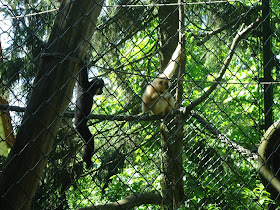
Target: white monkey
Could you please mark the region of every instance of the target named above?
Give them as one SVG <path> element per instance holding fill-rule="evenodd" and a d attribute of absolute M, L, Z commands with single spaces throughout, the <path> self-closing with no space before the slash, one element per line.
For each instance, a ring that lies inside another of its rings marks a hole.
<path fill-rule="evenodd" d="M 147 86 L 142 98 L 142 112 L 145 113 L 146 111 L 150 111 L 153 114 L 157 115 L 164 116 L 171 111 L 172 111 L 175 106 L 175 101 L 168 89 L 170 88 L 171 84 L 169 80 L 170 79 L 171 79 L 174 73 L 180 59 L 181 48 L 181 44 L 179 43 L 176 49 L 173 54 L 171 59 L 169 63 L 162 74 L 159 75 L 159 78 L 156 78 L 151 84 Z"/>

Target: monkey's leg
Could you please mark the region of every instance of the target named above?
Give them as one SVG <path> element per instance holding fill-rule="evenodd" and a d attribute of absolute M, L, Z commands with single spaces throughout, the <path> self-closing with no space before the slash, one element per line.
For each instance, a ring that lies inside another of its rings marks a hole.
<path fill-rule="evenodd" d="M 166 114 L 165 112 L 166 108 L 168 105 L 167 101 L 163 98 L 158 98 L 156 102 L 153 105 L 152 110 L 153 114 L 160 116 L 164 116 Z"/>
<path fill-rule="evenodd" d="M 168 100 L 168 105 L 166 109 L 166 114 L 172 111 L 173 111 L 173 110 L 175 106 L 175 101 L 173 97 L 171 96 Z"/>
<path fill-rule="evenodd" d="M 94 138 L 91 133 L 86 123 L 88 122 L 86 121 L 88 120 L 84 119 L 77 123 L 76 128 L 79 133 L 82 137 L 85 143 L 85 144 L 82 157 L 83 159 L 86 163 L 86 167 L 89 168 L 91 167 L 92 163 L 91 159 L 94 152 Z"/>
<path fill-rule="evenodd" d="M 88 170 L 92 165 L 92 163 L 91 159 L 93 155 L 94 151 L 94 138 L 91 134 L 91 137 L 88 142 L 88 143 L 85 144 L 82 158 L 84 158 L 82 159 L 86 162 L 86 166 Z"/>

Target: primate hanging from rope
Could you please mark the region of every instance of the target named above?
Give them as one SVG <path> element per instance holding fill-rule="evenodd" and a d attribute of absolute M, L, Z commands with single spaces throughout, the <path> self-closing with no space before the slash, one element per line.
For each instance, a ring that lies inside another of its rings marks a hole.
<path fill-rule="evenodd" d="M 94 151 L 94 138 L 89 129 L 87 125 L 88 118 L 90 114 L 93 103 L 93 99 L 94 95 L 99 95 L 103 93 L 102 89 L 104 86 L 104 80 L 97 78 L 95 78 L 90 81 L 88 79 L 88 70 L 86 66 L 80 72 L 78 77 L 77 98 L 75 113 L 75 121 L 74 119 L 75 126 L 78 132 L 84 140 L 85 144 L 82 157 L 86 164 L 87 169 L 91 168 L 92 163 L 91 159 L 93 155 Z"/>

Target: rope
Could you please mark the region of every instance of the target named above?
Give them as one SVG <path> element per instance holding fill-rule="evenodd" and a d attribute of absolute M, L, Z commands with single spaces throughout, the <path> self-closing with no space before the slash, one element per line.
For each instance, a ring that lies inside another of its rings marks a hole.
<path fill-rule="evenodd" d="M 116 8 L 120 7 L 124 8 L 141 7 L 157 7 L 170 6 L 189 5 L 193 5 L 212 4 L 224 3 L 237 2 L 250 2 L 247 0 L 219 0 L 213 1 L 209 0 L 211 1 L 195 2 L 186 2 L 178 3 L 160 4 L 155 4 L 137 5 L 105 5 L 102 7 L 113 8 L 111 7 Z M 52 10 L 48 10 L 40 12 L 39 12 L 23 15 L 16 16 L 2 19 L 1 18 L 0 22 L 9 20 L 16 19 L 33 16 L 51 12 L 58 11 L 58 9 L 50 9 Z"/>
<path fill-rule="evenodd" d="M 60 53 L 41 53 L 41 57 L 40 55 L 41 58 L 48 57 L 54 57 L 58 59 L 71 61 L 72 62 L 77 63 L 81 64 L 79 63 L 85 64 L 86 62 L 82 59 L 75 57 L 70 56 Z"/>

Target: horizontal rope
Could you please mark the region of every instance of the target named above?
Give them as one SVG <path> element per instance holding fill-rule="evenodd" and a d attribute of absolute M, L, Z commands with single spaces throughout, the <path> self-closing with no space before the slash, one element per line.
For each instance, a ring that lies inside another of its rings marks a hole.
<path fill-rule="evenodd" d="M 159 4 L 152 4 L 134 5 L 104 5 L 103 7 L 111 8 L 112 7 L 121 7 L 125 8 L 132 7 L 157 7 L 170 6 L 189 5 L 193 5 L 212 4 L 224 3 L 235 2 L 250 2 L 247 0 L 219 0 L 213 1 L 209 0 L 211 1 L 195 2 L 187 2 L 177 3 Z M 52 10 L 48 10 L 40 12 L 39 12 L 23 15 L 1 19 L 0 22 L 9 20 L 16 19 L 33 16 L 51 12 L 58 11 L 58 9 L 50 9 Z"/>
<path fill-rule="evenodd" d="M 246 156 L 255 160 L 257 159 L 257 154 L 245 148 L 244 148 L 233 141 L 232 141 L 218 131 L 212 124 L 208 122 L 194 111 L 191 111 L 190 116 L 194 118 L 207 130 L 212 134 L 213 134 L 224 143 L 235 150 L 236 151 Z M 90 114 L 88 118 L 91 119 L 95 119 L 103 121 L 103 120 L 116 121 L 148 121 L 161 120 L 165 118 L 165 116 L 160 116 L 143 114 L 135 115 L 102 115 Z M 10 106 L 6 104 L 0 104 L 0 110 L 9 111 L 24 112 L 26 108 L 24 107 Z M 63 118 L 64 117 L 74 118 L 74 111 L 68 111 L 63 114 Z M 174 110 L 172 114 L 167 116 L 167 117 L 171 117 L 181 113 L 183 112 L 179 110 Z"/>
<path fill-rule="evenodd" d="M 160 120 L 165 118 L 166 116 L 160 116 L 143 114 L 135 115 L 116 115 L 96 114 L 91 114 L 87 117 L 90 119 L 102 120 L 117 121 L 147 121 Z M 6 104 L 0 104 L 0 110 L 6 111 L 25 112 L 26 108 L 24 107 L 15 106 L 11 106 Z M 63 118 L 64 117 L 74 118 L 75 112 L 73 111 L 67 111 L 62 114 Z M 168 117 L 181 113 L 181 111 L 175 110 L 174 110 L 172 114 L 168 115 L 167 117 Z"/>
<path fill-rule="evenodd" d="M 38 15 L 42 14 L 47 13 L 53 12 L 59 10 L 57 9 L 53 9 L 49 10 L 40 12 L 34 13 L 23 15 L 16 16 L 2 19 L 0 21 L 5 21 L 9 20 L 22 18 L 27 17 Z"/>
<path fill-rule="evenodd" d="M 176 3 L 158 4 L 152 4 L 134 5 L 108 5 L 103 7 L 154 7 L 171 6 L 190 5 L 194 5 L 209 4 L 225 3 L 234 2 L 245 2 L 249 0 L 219 0 L 213 1 L 209 0 L 211 1 L 195 2 L 186 2 Z"/>
<path fill-rule="evenodd" d="M 87 63 L 83 60 L 77 57 L 74 57 L 60 53 L 41 53 L 40 57 L 42 58 L 47 57 L 54 57 L 58 59 L 71 61 L 71 62 L 84 64 Z"/>

